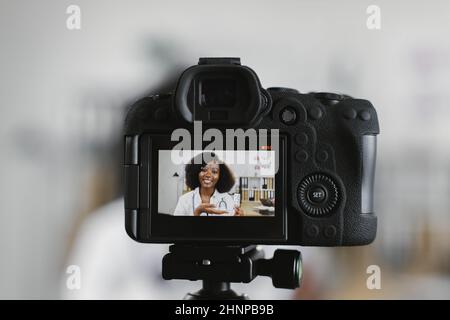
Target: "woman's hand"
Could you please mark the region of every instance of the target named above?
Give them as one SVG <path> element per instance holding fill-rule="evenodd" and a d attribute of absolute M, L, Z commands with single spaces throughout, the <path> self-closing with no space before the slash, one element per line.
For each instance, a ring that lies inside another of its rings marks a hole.
<path fill-rule="evenodd" d="M 209 214 L 214 214 L 219 215 L 227 213 L 227 211 L 223 210 L 215 209 L 216 206 L 214 204 L 206 203 L 201 203 L 194 211 L 194 216 L 200 216 L 201 214 L 201 213 L 205 212 Z"/>
<path fill-rule="evenodd" d="M 245 214 L 245 213 L 243 209 L 239 207 L 235 207 L 234 212 L 236 217 L 237 216 L 244 216 Z"/>

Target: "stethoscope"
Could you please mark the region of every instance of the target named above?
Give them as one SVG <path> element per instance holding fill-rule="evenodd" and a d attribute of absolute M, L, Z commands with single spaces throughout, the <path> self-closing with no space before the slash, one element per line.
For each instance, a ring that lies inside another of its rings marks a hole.
<path fill-rule="evenodd" d="M 228 211 L 227 204 L 224 200 L 223 196 L 222 198 L 218 205 L 219 209 L 222 210 Z"/>
<path fill-rule="evenodd" d="M 224 197 L 222 197 L 220 202 L 218 204 L 218 208 L 219 210 L 223 210 L 228 211 L 228 209 L 226 201 L 225 202 Z M 195 193 L 193 193 L 192 198 L 192 205 L 193 211 L 191 212 L 194 212 L 195 208 Z M 206 215 L 209 215 L 207 212 Z"/>

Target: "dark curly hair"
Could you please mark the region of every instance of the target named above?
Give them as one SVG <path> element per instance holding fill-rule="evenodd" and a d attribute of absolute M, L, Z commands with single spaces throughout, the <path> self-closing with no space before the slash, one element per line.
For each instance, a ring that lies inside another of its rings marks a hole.
<path fill-rule="evenodd" d="M 192 158 L 189 162 L 185 167 L 186 184 L 189 188 L 193 190 L 200 186 L 199 178 L 199 174 L 203 167 L 207 165 L 206 159 L 209 162 L 214 161 L 219 164 L 220 175 L 217 183 L 215 187 L 220 193 L 229 192 L 235 183 L 235 178 L 233 173 L 229 167 L 222 161 L 218 157 L 214 152 L 203 152 Z"/>

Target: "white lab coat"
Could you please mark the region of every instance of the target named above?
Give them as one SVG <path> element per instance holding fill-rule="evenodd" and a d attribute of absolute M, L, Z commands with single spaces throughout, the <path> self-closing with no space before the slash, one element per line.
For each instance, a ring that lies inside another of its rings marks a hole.
<path fill-rule="evenodd" d="M 200 194 L 199 187 L 198 187 L 192 191 L 186 193 L 182 195 L 179 199 L 173 215 L 193 215 L 194 210 L 201 204 L 201 198 Z M 216 189 L 210 199 L 210 203 L 216 205 L 216 209 L 228 211 L 226 213 L 218 215 L 214 214 L 210 214 L 209 216 L 234 216 L 234 202 L 233 198 L 230 194 L 226 193 L 220 193 Z M 206 216 L 206 213 L 202 213 L 201 216 Z"/>

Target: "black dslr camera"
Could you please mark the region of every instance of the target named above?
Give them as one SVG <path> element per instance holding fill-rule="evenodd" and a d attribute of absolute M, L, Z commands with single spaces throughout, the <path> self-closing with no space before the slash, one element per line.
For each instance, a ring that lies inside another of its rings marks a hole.
<path fill-rule="evenodd" d="M 150 96 L 136 102 L 128 112 L 125 127 L 125 220 L 127 234 L 136 241 L 154 243 L 174 243 L 163 259 L 163 279 L 203 280 L 203 289 L 187 295 L 186 299 L 246 299 L 230 289 L 230 282 L 249 282 L 259 275 L 270 276 L 276 288 L 294 288 L 299 287 L 302 273 L 300 252 L 293 250 L 276 250 L 272 259 L 264 259 L 264 254 L 255 244 L 327 246 L 364 245 L 374 241 L 378 222 L 373 209 L 373 193 L 376 153 L 376 137 L 379 131 L 376 111 L 369 101 L 332 93 L 303 93 L 287 88 L 263 89 L 255 71 L 240 64 L 240 58 L 200 58 L 198 65 L 190 67 L 182 73 L 174 93 Z"/>
<path fill-rule="evenodd" d="M 150 96 L 137 101 L 128 112 L 125 127 L 125 210 L 126 230 L 130 237 L 139 242 L 225 246 L 262 244 L 320 246 L 366 245 L 372 242 L 376 236 L 377 220 L 373 208 L 373 191 L 376 156 L 376 139 L 379 129 L 376 111 L 369 101 L 333 93 L 301 93 L 294 89 L 284 88 L 263 89 L 257 75 L 252 69 L 241 65 L 239 58 L 201 58 L 198 64 L 189 68 L 182 73 L 174 93 Z"/>

